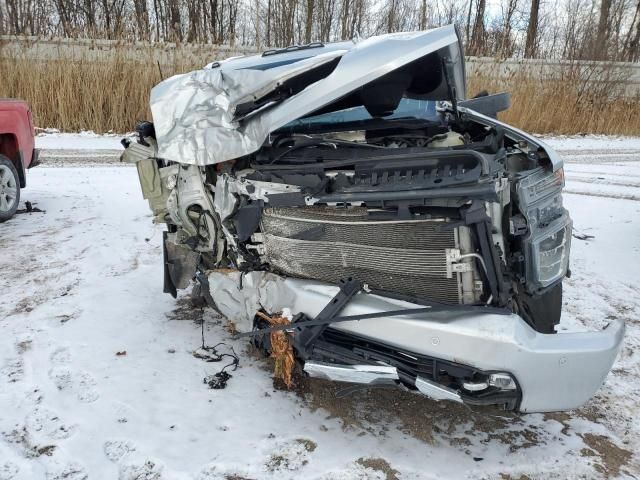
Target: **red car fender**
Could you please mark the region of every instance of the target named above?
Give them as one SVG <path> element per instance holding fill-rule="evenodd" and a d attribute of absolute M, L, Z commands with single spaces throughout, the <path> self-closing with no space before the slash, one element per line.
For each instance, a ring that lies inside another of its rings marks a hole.
<path fill-rule="evenodd" d="M 35 150 L 34 128 L 31 113 L 29 106 L 25 101 L 8 99 L 0 99 L 0 154 L 4 155 L 16 163 L 16 167 L 21 177 L 21 184 L 24 184 L 24 171 L 28 168 L 35 165 L 37 158 L 37 153 Z"/>

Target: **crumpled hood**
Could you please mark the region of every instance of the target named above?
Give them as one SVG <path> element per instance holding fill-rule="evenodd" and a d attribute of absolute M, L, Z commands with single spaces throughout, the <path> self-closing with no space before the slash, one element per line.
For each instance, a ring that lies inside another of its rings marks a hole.
<path fill-rule="evenodd" d="M 386 34 L 358 42 L 344 42 L 272 55 L 234 58 L 209 68 L 171 77 L 152 89 L 150 102 L 158 144 L 158 156 L 167 160 L 198 165 L 209 165 L 234 159 L 257 151 L 272 132 L 292 121 L 319 110 L 331 108 L 331 104 L 347 97 L 368 84 L 396 70 L 411 68 L 414 76 L 404 93 L 406 97 L 428 99 L 449 99 L 443 69 L 439 67 L 446 58 L 450 64 L 449 77 L 456 90 L 458 99 L 465 99 L 464 59 L 458 35 L 454 25 L 423 32 Z M 289 91 L 294 83 L 300 91 L 288 96 L 268 96 L 281 90 Z M 256 108 L 240 117 L 238 111 L 254 101 Z"/>
<path fill-rule="evenodd" d="M 171 77 L 153 88 L 151 94 L 151 107 L 158 144 L 158 156 L 167 160 L 200 165 L 214 164 L 245 155 L 259 149 L 270 131 L 269 126 L 260 116 L 241 123 L 234 120 L 236 106 L 252 96 L 258 96 L 272 85 L 334 59 L 345 51 L 320 55 L 298 62 L 293 66 L 284 66 L 265 71 L 249 69 L 241 69 L 224 71 L 220 69 L 205 69 Z"/>

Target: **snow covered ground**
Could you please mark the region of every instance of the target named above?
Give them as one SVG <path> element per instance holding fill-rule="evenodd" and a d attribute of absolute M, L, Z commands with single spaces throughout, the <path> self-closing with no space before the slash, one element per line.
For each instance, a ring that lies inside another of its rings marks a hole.
<path fill-rule="evenodd" d="M 162 293 L 161 228 L 153 226 L 146 203 L 141 199 L 135 169 L 104 163 L 116 160 L 118 137 L 92 142 L 58 134 L 55 141 L 38 136 L 46 164 L 29 172 L 29 186 L 21 195 L 46 213 L 22 213 L 0 227 L 0 480 L 159 479 L 399 479 L 634 478 L 640 477 L 640 295 L 640 140 L 598 139 L 546 139 L 566 156 L 567 194 L 564 199 L 574 219 L 576 233 L 592 236 L 572 240 L 572 276 L 566 283 L 562 329 L 599 329 L 615 317 L 627 319 L 625 346 L 604 386 L 587 406 L 568 413 L 519 415 L 493 411 L 476 411 L 390 390 L 363 390 L 344 398 L 336 398 L 337 386 L 313 381 L 300 392 L 274 390 L 267 362 L 249 353 L 244 342 L 232 341 L 224 323 L 212 310 L 191 307 L 185 295 L 176 301 Z M 210 390 L 202 378 L 221 369 L 224 363 L 206 363 L 191 354 L 201 344 L 201 325 L 208 345 L 224 341 L 240 354 L 240 365 L 224 390 Z"/>
<path fill-rule="evenodd" d="M 98 135 L 90 131 L 78 133 L 61 133 L 55 130 L 49 129 L 44 132 L 38 134 L 36 138 L 36 147 L 42 150 L 48 166 L 69 166 L 73 164 L 85 166 L 100 165 L 107 163 L 119 166 L 124 166 L 116 162 L 123 148 L 120 143 L 122 138 L 131 136 L 133 134 L 114 134 Z"/>
<path fill-rule="evenodd" d="M 55 129 L 43 129 L 37 134 L 36 141 L 37 147 L 42 149 L 53 150 L 122 150 L 120 141 L 123 137 L 131 134 L 97 134 L 91 131 L 85 131 L 78 133 L 62 133 Z"/>

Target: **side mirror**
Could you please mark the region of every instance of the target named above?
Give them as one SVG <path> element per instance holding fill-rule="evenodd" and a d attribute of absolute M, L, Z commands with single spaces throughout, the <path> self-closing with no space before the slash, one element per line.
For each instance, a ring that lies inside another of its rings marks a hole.
<path fill-rule="evenodd" d="M 494 118 L 497 118 L 497 113 L 508 109 L 511 105 L 511 94 L 507 92 L 504 92 L 492 95 L 488 95 L 486 91 L 483 91 L 471 99 L 458 101 L 459 106 L 465 107 L 487 116 Z"/>

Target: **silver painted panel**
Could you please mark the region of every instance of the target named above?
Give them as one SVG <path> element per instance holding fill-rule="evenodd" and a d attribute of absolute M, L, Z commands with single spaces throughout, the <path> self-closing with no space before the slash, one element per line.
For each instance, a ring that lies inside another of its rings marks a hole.
<path fill-rule="evenodd" d="M 559 154 L 551 147 L 539 139 L 521 130 L 475 111 L 471 109 L 463 107 L 459 107 L 460 111 L 465 113 L 473 120 L 481 124 L 494 127 L 499 126 L 504 127 L 506 135 L 516 141 L 526 141 L 533 150 L 540 149 L 546 153 L 552 166 L 554 172 L 563 167 L 563 161 Z"/>
<path fill-rule="evenodd" d="M 602 384 L 620 350 L 625 330 L 624 320 L 615 320 L 601 331 L 543 334 L 536 332 L 520 317 L 514 314 L 475 313 L 450 311 L 426 314 L 371 319 L 337 324 L 331 327 L 373 339 L 412 352 L 459 363 L 485 370 L 509 372 L 515 377 L 522 390 L 523 397 L 520 409 L 525 412 L 540 412 L 572 409 L 584 404 Z M 226 288 L 212 292 L 215 302 L 224 302 L 232 307 L 229 315 L 244 318 L 243 327 L 250 330 L 256 304 L 269 312 L 279 312 L 288 307 L 293 314 L 303 312 L 313 319 L 338 291 L 338 287 L 319 282 L 280 277 L 266 272 L 251 272 L 243 276 L 243 290 Z M 340 315 L 353 315 L 405 308 L 415 308 L 416 304 L 362 292 L 356 295 Z M 212 285 L 220 281 L 222 273 L 214 272 L 208 277 Z M 231 301 L 229 294 L 238 296 Z"/>
<path fill-rule="evenodd" d="M 204 69 L 171 77 L 157 85 L 151 90 L 150 103 L 158 145 L 158 157 L 187 164 L 204 165 L 218 163 L 248 154 L 260 148 L 271 129 L 268 121 L 262 121 L 259 114 L 241 124 L 233 119 L 236 106 L 254 95 L 259 96 L 281 82 L 339 57 L 345 51 L 334 51 L 295 63 L 291 66 L 284 66 L 265 71 L 244 69 L 225 71 L 218 69 Z"/>

